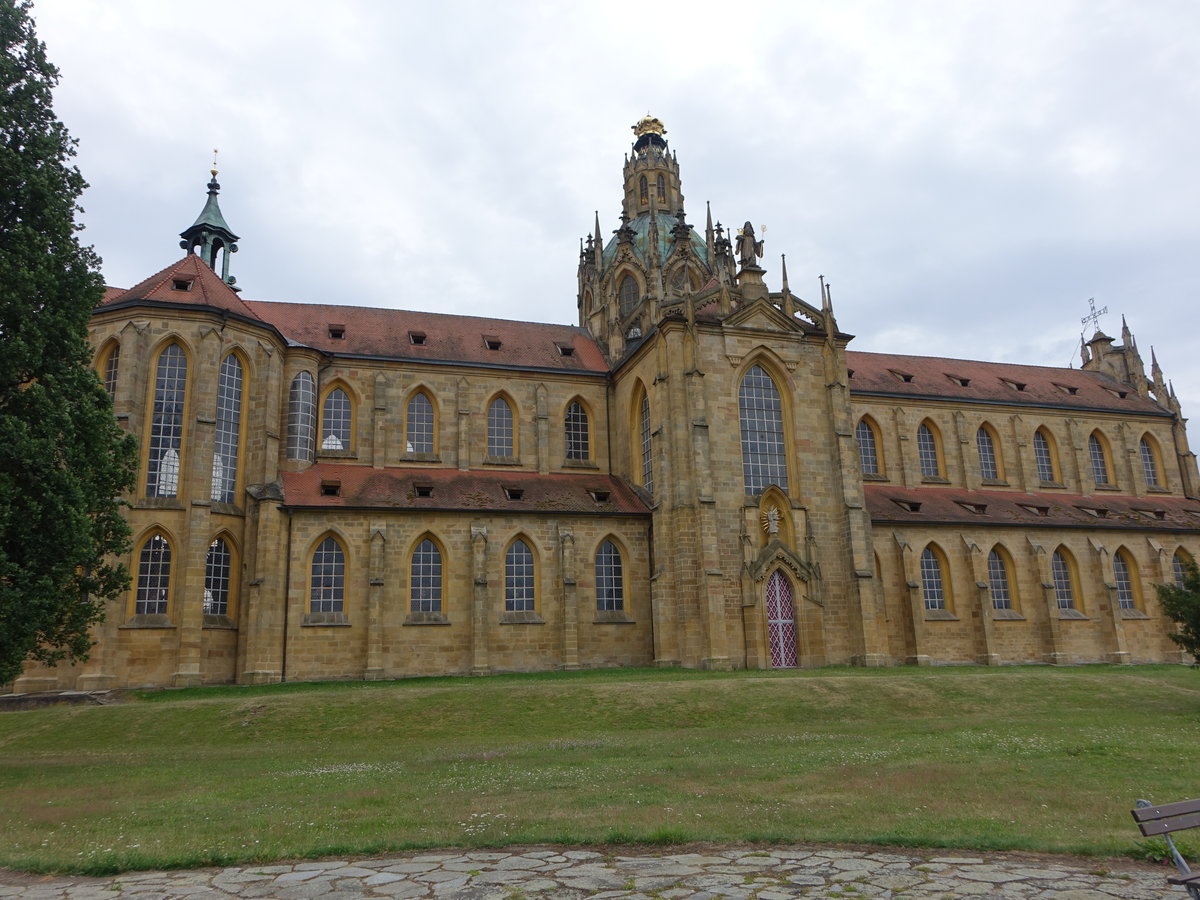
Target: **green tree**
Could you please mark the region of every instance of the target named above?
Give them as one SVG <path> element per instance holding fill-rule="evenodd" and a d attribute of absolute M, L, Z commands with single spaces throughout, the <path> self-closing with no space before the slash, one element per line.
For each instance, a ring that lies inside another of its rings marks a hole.
<path fill-rule="evenodd" d="M 1184 576 L 1182 585 L 1170 584 L 1160 584 L 1155 586 L 1165 615 L 1181 626 L 1179 633 L 1168 635 L 1171 639 L 1194 657 L 1193 666 L 1200 666 L 1200 569 L 1194 561 L 1187 560 L 1183 564 Z"/>
<path fill-rule="evenodd" d="M 128 528 L 122 517 L 120 496 L 133 486 L 134 439 L 123 434 L 112 414 L 110 398 L 92 369 L 87 330 L 90 314 L 104 294 L 97 255 L 78 244 L 77 201 L 86 184 L 72 160 L 76 144 L 52 110 L 52 91 L 59 77 L 37 37 L 28 2 L 0 0 L 0 451 L 0 685 L 13 679 L 28 658 L 49 662 L 84 658 L 90 646 L 88 627 L 102 617 L 104 602 L 128 587 L 128 573 L 112 556 L 128 550 Z"/>

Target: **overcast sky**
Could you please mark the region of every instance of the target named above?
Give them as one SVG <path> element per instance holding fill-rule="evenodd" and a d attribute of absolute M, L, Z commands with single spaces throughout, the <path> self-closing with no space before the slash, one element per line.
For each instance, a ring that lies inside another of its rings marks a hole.
<path fill-rule="evenodd" d="M 88 181 L 84 236 L 102 254 L 107 283 L 128 287 L 182 256 L 177 237 L 202 208 L 213 148 L 220 148 L 221 209 L 242 240 L 231 269 L 248 298 L 406 308 L 574 323 L 578 245 L 598 210 L 605 233 L 619 225 L 622 160 L 633 139 L 630 126 L 648 111 L 662 119 L 680 163 L 689 221 L 703 230 L 705 200 L 724 224 L 765 226 L 767 283 L 779 288 L 779 254 L 786 253 L 792 291 L 818 303 L 817 276 L 827 276 L 841 329 L 857 335 L 851 348 L 1063 366 L 1075 361 L 1089 297 L 1109 310 L 1100 327 L 1118 338 L 1124 313 L 1148 365 L 1151 345 L 1189 412 L 1200 416 L 1200 351 L 1195 312 L 1200 293 L 1200 4 L 1193 0 L 942 2 L 633 3 L 613 2 L 401 2 L 42 0 L 33 11 L 51 59 L 62 71 L 56 112 L 80 141 L 78 164 Z"/>

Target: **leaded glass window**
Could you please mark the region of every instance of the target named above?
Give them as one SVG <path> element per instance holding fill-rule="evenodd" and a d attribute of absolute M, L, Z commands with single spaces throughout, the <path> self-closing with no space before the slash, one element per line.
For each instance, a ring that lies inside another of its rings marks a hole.
<path fill-rule="evenodd" d="M 1008 566 L 999 551 L 992 549 L 988 557 L 988 582 L 994 610 L 1009 610 L 1013 608 L 1010 590 Z"/>
<path fill-rule="evenodd" d="M 769 375 L 761 366 L 755 365 L 744 375 L 739 390 L 739 409 L 745 492 L 750 495 L 757 495 L 774 483 L 786 492 L 788 487 L 781 399 L 775 384 Z"/>
<path fill-rule="evenodd" d="M 1052 555 L 1051 562 L 1052 576 L 1059 609 L 1075 609 L 1073 577 L 1070 565 L 1061 551 L 1057 550 Z"/>
<path fill-rule="evenodd" d="M 207 552 L 203 604 L 203 613 L 207 615 L 228 615 L 229 604 L 232 564 L 232 555 L 226 542 L 220 537 L 212 541 Z"/>
<path fill-rule="evenodd" d="M 119 370 L 120 348 L 119 344 L 114 344 L 111 350 L 105 360 L 103 379 L 104 386 L 110 397 L 115 396 L 117 380 Z"/>
<path fill-rule="evenodd" d="M 922 422 L 917 431 L 917 441 L 919 465 L 921 476 L 935 478 L 941 476 L 940 454 L 937 439 L 929 425 Z"/>
<path fill-rule="evenodd" d="M 514 430 L 512 409 L 504 398 L 496 397 L 489 406 L 487 416 L 487 453 L 489 457 L 514 457 Z"/>
<path fill-rule="evenodd" d="M 324 451 L 339 451 L 351 449 L 352 406 L 348 394 L 342 388 L 334 388 L 326 397 L 323 405 L 321 429 L 322 438 L 320 447 Z"/>
<path fill-rule="evenodd" d="M 1182 551 L 1178 551 L 1173 555 L 1172 562 L 1172 567 L 1173 579 L 1176 586 L 1183 588 L 1186 576 L 1186 561 Z"/>
<path fill-rule="evenodd" d="M 626 274 L 622 279 L 619 286 L 619 299 L 620 313 L 622 317 L 632 312 L 639 302 L 640 292 L 637 280 L 631 274 Z"/>
<path fill-rule="evenodd" d="M 865 475 L 879 475 L 879 466 L 877 448 L 874 430 L 865 419 L 860 419 L 856 427 L 856 438 L 859 448 L 861 472 Z"/>
<path fill-rule="evenodd" d="M 1092 433 L 1088 439 L 1089 454 L 1093 477 L 1097 484 L 1108 484 L 1110 480 L 1108 466 L 1104 447 L 1096 433 Z"/>
<path fill-rule="evenodd" d="M 442 612 L 442 558 L 439 548 L 431 539 L 425 537 L 413 552 L 410 570 L 410 600 L 412 612 Z"/>
<path fill-rule="evenodd" d="M 1140 441 L 1139 447 L 1142 464 L 1147 486 L 1156 487 L 1160 486 L 1158 478 L 1158 468 L 1156 459 L 1156 455 L 1147 438 L 1143 437 Z"/>
<path fill-rule="evenodd" d="M 929 610 L 946 610 L 946 602 L 941 561 L 936 553 L 932 548 L 926 547 L 923 551 L 920 558 L 920 570 L 922 590 L 925 608 Z"/>
<path fill-rule="evenodd" d="M 300 372 L 292 381 L 289 392 L 287 439 L 287 456 L 288 460 L 313 461 L 315 449 L 316 421 L 316 396 L 314 378 L 307 372 Z"/>
<path fill-rule="evenodd" d="M 1045 482 L 1055 482 L 1055 468 L 1053 454 L 1048 439 L 1040 429 L 1034 432 L 1033 441 L 1035 461 L 1039 480 Z"/>
<path fill-rule="evenodd" d="M 187 360 L 182 348 L 173 342 L 160 353 L 157 363 L 154 402 L 148 451 L 146 493 L 147 497 L 176 497 L 179 485 L 187 375 Z"/>
<path fill-rule="evenodd" d="M 406 453 L 434 453 L 434 412 L 432 402 L 424 392 L 418 392 L 409 400 L 406 416 Z"/>
<path fill-rule="evenodd" d="M 505 611 L 533 611 L 535 607 L 535 569 L 532 551 L 523 540 L 518 539 L 509 546 L 505 556 Z"/>
<path fill-rule="evenodd" d="M 642 393 L 640 408 L 640 436 L 642 471 L 642 485 L 646 492 L 652 496 L 654 491 L 653 468 L 652 436 L 650 418 L 650 407 L 647 393 Z"/>
<path fill-rule="evenodd" d="M 573 400 L 567 407 L 565 418 L 566 459 L 574 460 L 587 460 L 590 456 L 590 442 L 588 417 L 581 403 Z"/>
<path fill-rule="evenodd" d="M 345 560 L 342 548 L 334 538 L 328 536 L 317 546 L 312 558 L 310 588 L 310 612 L 315 613 L 343 613 L 345 583 Z"/>
<path fill-rule="evenodd" d="M 981 474 L 981 478 L 994 480 L 998 478 L 998 466 L 993 439 L 987 428 L 981 426 L 977 431 L 977 445 Z"/>
<path fill-rule="evenodd" d="M 237 356 L 231 353 L 226 356 L 221 365 L 218 382 L 211 499 L 218 502 L 232 503 L 235 499 L 239 454 L 240 424 L 243 390 L 243 368 Z"/>
<path fill-rule="evenodd" d="M 171 568 L 171 550 L 169 544 L 163 535 L 155 533 L 143 546 L 139 558 L 135 611 L 137 615 L 152 614 L 163 615 L 167 614 Z"/>
<path fill-rule="evenodd" d="M 1136 593 L 1129 566 L 1124 553 L 1118 551 L 1113 558 L 1114 577 L 1120 609 L 1134 609 L 1136 605 Z"/>
<path fill-rule="evenodd" d="M 623 610 L 623 571 L 622 560 L 619 550 L 612 541 L 606 540 L 601 545 L 597 553 L 595 563 L 596 591 L 597 610 L 617 611 Z"/>

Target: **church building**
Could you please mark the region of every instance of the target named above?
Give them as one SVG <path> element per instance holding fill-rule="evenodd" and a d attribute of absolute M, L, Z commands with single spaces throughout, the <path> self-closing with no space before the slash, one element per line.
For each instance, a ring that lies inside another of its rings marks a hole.
<path fill-rule="evenodd" d="M 755 231 L 689 222 L 677 159 L 657 118 L 639 120 L 623 171 L 622 217 L 607 239 L 598 219 L 579 252 L 576 326 L 302 302 L 260 302 L 243 297 L 229 271 L 239 240 L 221 215 L 215 169 L 201 216 L 180 236 L 186 255 L 132 288 L 110 288 L 91 321 L 97 367 L 122 425 L 139 439 L 140 466 L 127 514 L 133 530 L 128 594 L 109 604 L 89 661 L 51 668 L 30 664 L 15 690 L 357 679 L 621 666 L 724 668 L 1183 661 L 1153 585 L 1177 580 L 1200 551 L 1200 480 L 1178 401 L 1153 359 L 1148 373 L 1128 327 L 1117 340 L 1098 331 L 1082 347 L 1079 369 L 851 351 L 826 286 L 813 301 L 791 293 L 786 270 L 768 287 Z"/>

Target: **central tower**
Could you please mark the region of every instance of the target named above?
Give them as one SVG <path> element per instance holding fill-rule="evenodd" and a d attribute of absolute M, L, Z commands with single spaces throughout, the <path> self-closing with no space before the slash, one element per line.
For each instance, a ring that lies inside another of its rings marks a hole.
<path fill-rule="evenodd" d="M 620 223 L 607 240 L 603 239 L 597 214 L 594 231 L 582 242 L 578 275 L 580 322 L 599 341 L 611 361 L 622 358 L 627 347 L 643 338 L 661 315 L 713 281 L 716 251 L 710 225 L 706 237 L 700 237 L 686 220 L 678 159 L 669 149 L 662 121 L 648 115 L 631 127 L 636 138 L 623 166 L 623 194 Z"/>

